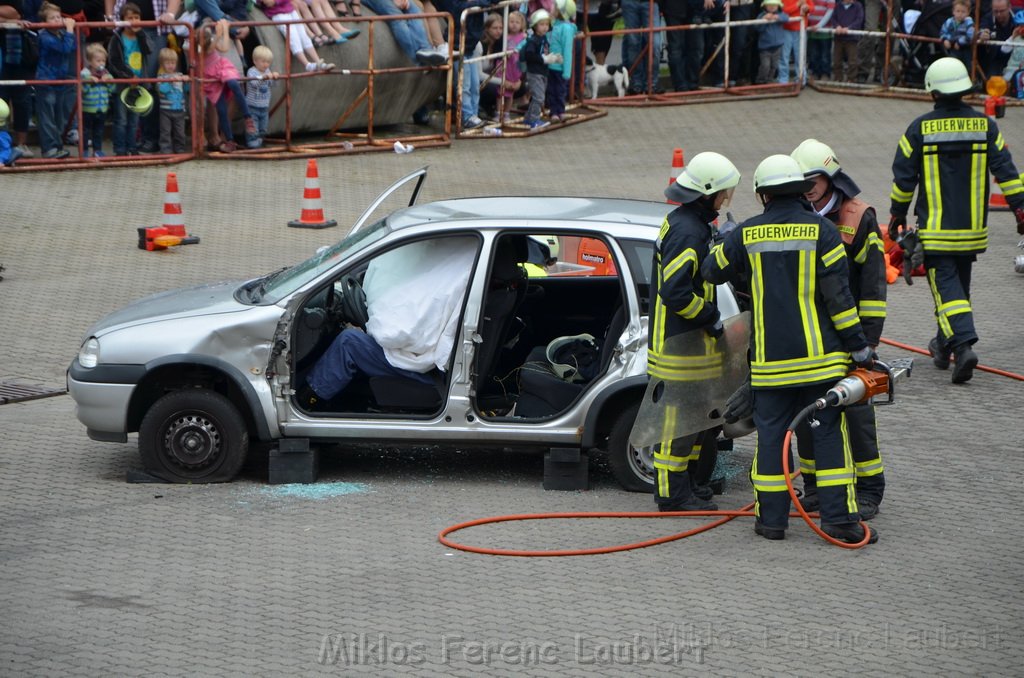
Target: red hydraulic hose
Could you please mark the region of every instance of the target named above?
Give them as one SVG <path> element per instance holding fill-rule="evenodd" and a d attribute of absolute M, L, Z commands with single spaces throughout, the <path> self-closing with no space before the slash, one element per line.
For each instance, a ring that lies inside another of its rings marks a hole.
<path fill-rule="evenodd" d="M 929 350 L 884 338 L 879 339 L 881 342 L 894 347 L 928 356 L 930 356 Z M 1024 381 L 1024 375 L 1019 374 L 990 367 L 978 364 L 975 369 L 1021 381 Z"/>

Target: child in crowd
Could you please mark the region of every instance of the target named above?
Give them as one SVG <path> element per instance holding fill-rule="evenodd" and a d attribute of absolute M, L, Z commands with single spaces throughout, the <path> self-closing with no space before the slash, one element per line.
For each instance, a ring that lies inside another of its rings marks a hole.
<path fill-rule="evenodd" d="M 546 91 L 546 103 L 549 110 L 549 118 L 552 122 L 565 120 L 565 106 L 568 93 L 568 84 L 571 79 L 576 28 L 575 21 L 576 8 L 574 0 L 555 0 L 556 12 L 554 24 L 548 36 L 551 53 L 562 57 L 550 65 Z"/>
<path fill-rule="evenodd" d="M 810 76 L 819 79 L 828 79 L 832 73 L 832 61 L 833 43 L 832 34 L 820 30 L 830 26 L 837 0 L 814 0 L 813 6 L 808 14 L 807 53 L 807 65 Z"/>
<path fill-rule="evenodd" d="M 5 129 L 10 112 L 9 106 L 4 100 L 0 99 L 0 164 L 6 167 L 12 167 L 22 155 L 22 151 L 13 145 L 11 136 Z"/>
<path fill-rule="evenodd" d="M 331 44 L 342 44 L 359 35 L 361 31 L 357 29 L 348 29 L 338 19 L 328 0 L 295 0 L 292 5 L 302 19 L 318 19 L 318 22 L 304 24 L 304 27 L 313 43 L 314 47 L 320 47 Z"/>
<path fill-rule="evenodd" d="M 1010 56 L 1003 74 L 1010 86 L 1010 92 L 1020 99 L 1024 99 L 1024 9 L 1017 11 L 1014 19 L 1017 24 L 1007 44 L 1000 49 L 1005 52 L 1009 52 Z"/>
<path fill-rule="evenodd" d="M 187 148 L 186 133 L 187 77 L 178 71 L 179 61 L 177 52 L 170 48 L 163 48 L 158 52 L 159 68 L 157 77 L 161 80 L 157 86 L 159 96 L 160 120 L 159 150 L 161 154 L 185 153 Z"/>
<path fill-rule="evenodd" d="M 763 9 L 757 18 L 772 22 L 756 26 L 759 33 L 758 46 L 760 61 L 755 84 L 764 84 L 776 80 L 783 44 L 785 40 L 784 25 L 789 20 L 789 16 L 781 10 L 781 0 L 762 0 Z"/>
<path fill-rule="evenodd" d="M 257 134 L 261 140 L 266 136 L 271 99 L 271 88 L 280 74 L 271 70 L 273 58 L 273 51 L 268 47 L 261 45 L 254 48 L 252 55 L 253 65 L 248 70 L 246 75 L 249 79 L 246 83 L 246 100 L 250 111 L 257 125 Z"/>
<path fill-rule="evenodd" d="M 79 73 L 83 82 L 82 91 L 83 137 L 86 146 L 85 157 L 104 157 L 103 148 L 104 128 L 112 94 L 116 88 L 109 82 L 113 77 L 106 68 L 107 58 L 107 49 L 101 43 L 89 43 L 85 49 L 86 67 Z"/>
<path fill-rule="evenodd" d="M 74 32 L 75 20 L 62 16 L 60 7 L 44 1 L 39 11 L 40 20 L 49 26 L 38 33 L 39 53 L 36 75 L 36 80 L 65 80 L 74 79 L 70 70 L 77 47 Z M 75 100 L 75 89 L 73 85 L 36 85 L 36 108 L 39 142 L 43 158 L 67 158 L 71 153 L 63 148 L 63 130 L 69 119 Z"/>
<path fill-rule="evenodd" d="M 863 5 L 858 0 L 840 0 L 835 7 L 831 24 L 836 30 L 833 55 L 833 72 L 837 81 L 844 82 L 852 82 L 857 75 L 859 63 L 858 51 L 860 36 L 847 34 L 849 30 L 863 30 L 865 25 L 865 14 Z"/>
<path fill-rule="evenodd" d="M 108 45 L 108 66 L 111 73 L 116 79 L 130 79 L 144 77 L 145 65 L 153 48 L 148 34 L 133 24 L 116 29 Z M 137 142 L 139 123 L 139 116 L 128 108 L 121 100 L 120 96 L 114 96 L 113 148 L 115 156 L 138 155 Z M 131 22 L 141 21 L 141 10 L 134 2 L 126 2 L 119 12 L 119 20 Z M 122 83 L 117 86 L 117 94 L 130 85 Z"/>
<path fill-rule="evenodd" d="M 514 98 L 522 88 L 522 73 L 519 67 L 518 48 L 525 38 L 525 17 L 518 11 L 509 12 L 509 31 L 506 45 L 513 53 L 505 57 L 504 66 L 501 57 L 485 63 L 485 67 L 490 66 L 490 75 L 481 91 L 481 108 L 495 120 L 500 108 L 503 112 L 503 122 L 509 121 Z M 500 54 L 502 50 L 503 23 L 501 15 L 491 14 L 485 23 L 484 50 L 485 54 Z"/>
<path fill-rule="evenodd" d="M 971 44 L 974 38 L 974 20 L 969 16 L 970 6 L 968 0 L 954 0 L 952 7 L 952 16 L 943 23 L 940 33 L 940 37 L 948 55 L 956 58 L 965 64 L 970 71 L 971 65 Z"/>
<path fill-rule="evenodd" d="M 302 24 L 294 24 L 289 27 L 283 24 L 278 27 L 289 43 L 290 51 L 302 65 L 307 73 L 320 70 L 332 70 L 336 65 L 327 62 L 320 58 L 310 37 L 307 33 Z M 272 21 L 279 22 L 297 21 L 302 18 L 294 8 L 293 0 L 259 0 L 262 10 Z M 294 0 L 294 2 L 304 2 L 304 0 Z"/>
<path fill-rule="evenodd" d="M 528 89 L 530 94 L 530 103 L 523 122 L 532 129 L 545 127 L 551 123 L 541 120 L 542 108 L 546 92 L 549 69 L 549 65 L 562 58 L 561 55 L 551 54 L 547 36 L 551 26 L 549 13 L 543 9 L 537 9 L 530 17 L 531 34 L 522 44 L 520 50 L 520 59 L 526 64 Z"/>
<path fill-rule="evenodd" d="M 211 135 L 211 139 L 217 139 L 216 150 L 227 153 L 237 150 L 228 113 L 228 97 L 233 96 L 245 121 L 246 144 L 247 148 L 258 148 L 263 144 L 257 133 L 256 124 L 248 108 L 244 94 L 238 80 L 240 76 L 232 61 L 223 55 L 233 48 L 227 19 L 221 19 L 216 24 L 215 33 L 207 25 L 200 30 L 200 47 L 203 53 L 203 92 L 208 102 L 215 107 L 219 129 L 219 135 Z"/>

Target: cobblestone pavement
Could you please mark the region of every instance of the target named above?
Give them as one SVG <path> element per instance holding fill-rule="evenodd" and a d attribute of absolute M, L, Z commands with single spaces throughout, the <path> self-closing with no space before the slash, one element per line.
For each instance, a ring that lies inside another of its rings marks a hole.
<path fill-rule="evenodd" d="M 763 675 L 1020 675 L 1024 654 L 1021 521 L 1014 508 L 1022 475 L 1022 382 L 983 372 L 961 387 L 921 358 L 896 407 L 878 409 L 889 489 L 876 525 L 882 541 L 857 553 L 829 547 L 798 524 L 782 543 L 755 538 L 748 521 L 738 521 L 686 541 L 622 554 L 558 559 L 497 558 L 450 551 L 435 541 L 439 529 L 470 518 L 520 512 L 651 509 L 651 498 L 618 490 L 600 459 L 594 459 L 589 492 L 544 492 L 540 457 L 506 452 L 358 449 L 327 455 L 317 486 L 266 486 L 257 464 L 232 484 L 212 486 L 129 485 L 124 472 L 138 463 L 134 435 L 125 446 L 88 441 L 67 395 L 0 407 L 0 675 L 354 674 L 359 675 Z M 300 210 L 305 162 L 201 162 L 177 166 L 186 223 L 203 243 L 158 254 L 136 250 L 135 227 L 160 223 L 165 167 L 7 176 L 0 179 L 0 261 L 8 267 L 0 289 L 0 379 L 60 387 L 86 327 L 99 316 L 149 292 L 205 281 L 256 274 L 296 261 L 345 232 L 286 229 Z M 928 104 L 807 92 L 798 98 L 650 109 L 612 109 L 605 119 L 525 140 L 461 141 L 449 149 L 327 158 L 319 164 L 326 213 L 342 223 L 350 223 L 379 190 L 414 167 L 431 165 L 422 200 L 474 194 L 612 195 L 660 200 L 674 148 L 724 151 L 745 174 L 732 211 L 743 218 L 755 210 L 749 182 L 757 162 L 768 153 L 788 152 L 808 135 L 829 141 L 870 201 L 886 209 L 892 155 L 904 127 Z M 1011 270 L 1018 239 L 1006 212 L 991 216 L 991 246 L 975 268 L 974 293 L 982 364 L 1023 373 L 1024 278 Z M 536 548 L 614 544 L 684 529 L 683 520 L 511 523 L 462 533 L 465 542 Z M 928 288 L 892 285 L 886 337 L 922 347 L 933 332 Z M 1024 139 L 1024 111 L 1013 109 L 999 125 L 1015 151 Z M 719 500 L 725 508 L 741 507 L 752 495 L 741 473 Z M 730 461 L 738 469 L 749 463 L 753 441 L 744 438 Z M 910 355 L 886 346 L 883 357 Z"/>

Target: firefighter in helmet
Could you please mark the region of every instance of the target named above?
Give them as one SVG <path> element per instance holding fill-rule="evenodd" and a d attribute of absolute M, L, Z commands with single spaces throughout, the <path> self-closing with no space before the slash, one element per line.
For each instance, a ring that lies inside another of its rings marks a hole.
<path fill-rule="evenodd" d="M 763 214 L 748 219 L 726 235 L 703 262 L 700 270 L 706 282 L 717 283 L 746 278 L 751 291 L 750 387 L 758 439 L 751 475 L 756 497 L 755 533 L 769 540 L 784 539 L 791 505 L 782 468 L 782 453 L 786 431 L 798 413 L 849 372 L 851 362 L 870 366 L 873 353 L 865 338 L 850 290 L 845 248 L 834 224 L 812 211 L 804 196 L 812 186 L 793 157 L 775 154 L 761 161 L 754 174 L 754 189 L 764 208 Z M 862 541 L 865 535 L 856 504 L 853 461 L 842 432 L 844 412 L 828 407 L 815 415 L 819 423 L 812 431 L 822 531 L 850 544 Z M 871 542 L 877 541 L 877 534 L 871 530 Z"/>
<path fill-rule="evenodd" d="M 710 250 L 713 234 L 712 223 L 740 180 L 738 169 L 724 156 L 713 151 L 696 154 L 665 192 L 667 198 L 681 204 L 665 218 L 655 247 L 650 302 L 651 309 L 648 351 L 648 373 L 651 377 L 676 382 L 705 382 L 721 370 L 722 358 L 714 346 L 724 330 L 716 302 L 716 287 L 702 278 L 699 264 Z M 715 510 L 710 487 L 694 485 L 692 478 L 706 432 L 677 436 L 675 431 L 676 417 L 675 407 L 667 407 L 659 445 L 655 448 L 653 463 L 656 472 L 655 501 L 661 511 L 696 510 Z M 671 349 L 671 337 L 692 332 L 692 344 L 700 347 L 690 355 L 680 355 Z"/>
<path fill-rule="evenodd" d="M 860 192 L 859 186 L 843 171 L 833 149 L 816 139 L 806 139 L 790 154 L 799 164 L 805 178 L 814 183 L 805 196 L 819 215 L 827 218 L 836 225 L 845 248 L 849 272 L 849 288 L 857 307 L 863 331 L 870 347 L 874 350 L 879 343 L 886 314 L 886 283 L 884 250 L 874 208 L 856 197 Z M 874 408 L 867 402 L 846 407 L 847 432 L 855 469 L 857 505 L 862 519 L 869 520 L 877 514 L 885 489 L 884 470 L 878 449 Z M 806 511 L 819 511 L 814 461 L 813 442 L 809 426 L 805 422 L 797 430 L 799 461 L 804 484 L 804 498 L 800 501 Z"/>
<path fill-rule="evenodd" d="M 924 265 L 934 301 L 938 331 L 928 347 L 936 368 L 948 369 L 952 358 L 956 358 L 951 377 L 953 384 L 970 381 L 979 358 L 971 347 L 978 341 L 970 298 L 971 268 L 978 255 L 987 248 L 988 178 L 990 171 L 1016 216 L 1018 234 L 1024 234 L 1024 186 L 996 123 L 961 100 L 972 89 L 973 83 L 965 65 L 953 57 L 942 57 L 930 65 L 925 74 L 925 87 L 935 102 L 934 109 L 913 121 L 900 140 L 892 166 L 894 179 L 891 192 L 889 235 L 895 242 L 912 229 L 907 228 L 907 214 L 916 188 L 918 195 L 914 210 L 918 241 L 924 249 Z"/>

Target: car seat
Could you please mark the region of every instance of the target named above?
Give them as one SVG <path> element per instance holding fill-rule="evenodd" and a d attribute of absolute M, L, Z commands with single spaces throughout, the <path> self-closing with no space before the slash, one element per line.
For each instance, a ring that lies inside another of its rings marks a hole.
<path fill-rule="evenodd" d="M 546 356 L 546 346 L 540 346 L 533 349 L 519 372 L 520 382 L 520 396 L 515 405 L 515 415 L 519 417 L 535 418 L 553 415 L 566 409 L 586 388 L 586 383 L 566 381 L 558 376 L 551 367 Z M 613 351 L 626 326 L 626 318 L 625 308 L 620 305 L 612 315 L 601 343 L 599 364 L 601 371 L 607 368 Z"/>

